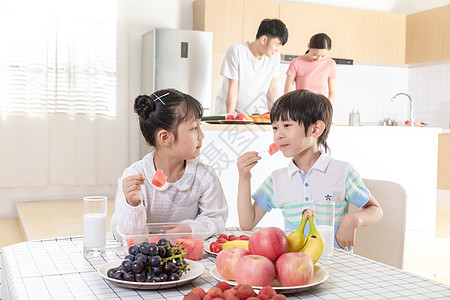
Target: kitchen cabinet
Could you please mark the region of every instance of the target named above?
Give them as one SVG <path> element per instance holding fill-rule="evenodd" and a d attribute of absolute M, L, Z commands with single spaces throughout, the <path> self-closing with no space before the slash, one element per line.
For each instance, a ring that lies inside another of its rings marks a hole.
<path fill-rule="evenodd" d="M 378 51 L 377 62 L 397 64 L 399 63 L 403 64 L 405 63 L 406 49 L 406 15 L 401 15 L 385 13 L 379 13 L 379 33 Z"/>
<path fill-rule="evenodd" d="M 298 3 L 286 2 L 280 2 L 280 17 L 287 25 L 290 35 L 290 39 L 287 45 L 282 49 L 282 53 L 296 55 L 303 54 L 312 35 L 322 32 L 327 33 L 332 40 L 331 56 L 337 58 L 350 58 L 360 62 L 399 63 L 405 63 L 405 24 L 406 20 L 404 16 L 368 11 Z"/>
<path fill-rule="evenodd" d="M 260 0 L 243 0 L 243 41 L 251 41 L 255 40 L 257 31 L 262 20 L 266 18 L 272 19 L 279 18 L 279 2 L 274 1 Z"/>
<path fill-rule="evenodd" d="M 450 58 L 450 30 L 449 26 L 450 6 L 449 4 L 448 6 L 440 7 L 412 14 L 407 16 L 406 43 L 406 63 L 416 63 L 430 61 L 435 61 Z"/>
<path fill-rule="evenodd" d="M 450 190 L 450 158 L 448 154 L 450 151 L 450 133 L 444 133 L 439 135 L 438 146 L 438 164 L 437 187 L 439 189 L 446 190 Z"/>

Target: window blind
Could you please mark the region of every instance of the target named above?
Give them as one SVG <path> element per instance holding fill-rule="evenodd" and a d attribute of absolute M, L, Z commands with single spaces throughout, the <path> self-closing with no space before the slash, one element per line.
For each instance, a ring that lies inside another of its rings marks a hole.
<path fill-rule="evenodd" d="M 80 114 L 88 115 L 92 119 L 99 115 L 114 118 L 116 114 L 116 1 L 106 0 L 89 1 L 85 0 L 0 0 L 0 90 L 0 113 L 4 120 L 9 114 L 22 113 L 32 116 L 43 116 L 47 114 L 66 114 L 70 117 Z"/>

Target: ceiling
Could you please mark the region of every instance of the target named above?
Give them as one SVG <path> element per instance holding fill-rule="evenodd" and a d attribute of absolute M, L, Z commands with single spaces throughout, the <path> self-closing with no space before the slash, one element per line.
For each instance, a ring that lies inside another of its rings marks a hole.
<path fill-rule="evenodd" d="M 368 1 L 354 0 L 278 0 L 280 1 L 293 2 L 308 3 L 312 4 L 332 6 L 350 8 L 367 10 L 385 12 L 397 14 L 410 14 L 450 4 L 450 0 L 372 0 Z"/>

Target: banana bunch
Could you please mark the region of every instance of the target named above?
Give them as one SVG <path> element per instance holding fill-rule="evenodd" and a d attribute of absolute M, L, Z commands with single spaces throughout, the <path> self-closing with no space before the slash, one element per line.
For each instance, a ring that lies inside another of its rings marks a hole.
<path fill-rule="evenodd" d="M 321 255 L 324 249 L 324 242 L 322 237 L 318 231 L 315 224 L 315 217 L 313 212 L 311 210 L 312 214 L 311 217 L 308 219 L 310 223 L 310 230 L 305 243 L 303 247 L 301 248 L 300 252 L 307 254 L 312 260 L 314 264 L 317 262 Z"/>
<path fill-rule="evenodd" d="M 244 248 L 248 251 L 249 250 L 248 245 L 249 241 L 247 240 L 232 240 L 234 241 L 229 241 L 223 244 L 222 245 L 222 249 L 225 249 L 233 247 L 240 247 Z"/>
<path fill-rule="evenodd" d="M 286 235 L 288 242 L 288 252 L 297 252 L 301 250 L 305 244 L 305 238 L 304 229 L 308 219 L 306 218 L 302 212 L 302 219 L 300 224 L 298 228 L 290 232 Z"/>

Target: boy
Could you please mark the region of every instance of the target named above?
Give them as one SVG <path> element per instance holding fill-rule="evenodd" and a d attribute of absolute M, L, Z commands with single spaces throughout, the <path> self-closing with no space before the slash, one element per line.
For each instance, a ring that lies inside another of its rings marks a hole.
<path fill-rule="evenodd" d="M 237 159 L 237 164 L 239 172 L 238 197 L 237 201 L 240 226 L 244 230 L 250 230 L 254 228 L 265 214 L 273 208 L 282 208 L 285 224 L 285 231 L 289 232 L 297 228 L 301 220 L 301 213 L 305 208 L 309 208 L 312 199 L 322 199 L 326 197 L 334 201 L 336 206 L 335 221 L 335 247 L 348 248 L 354 246 L 356 228 L 370 225 L 378 221 L 383 215 L 380 206 L 364 185 L 362 179 L 349 163 L 333 159 L 324 154 L 329 147 L 326 142 L 331 125 L 333 112 L 331 103 L 325 96 L 304 90 L 297 90 L 286 94 L 278 99 L 273 105 L 270 115 L 273 129 L 274 141 L 284 156 L 293 158 L 286 168 L 274 171 L 250 198 L 250 187 L 251 169 L 260 159 L 257 152 L 247 152 Z M 348 208 L 349 202 L 361 208 L 360 211 L 348 214 Z M 325 151 L 318 150 L 320 145 Z M 255 200 L 252 206 L 251 197 Z"/>
<path fill-rule="evenodd" d="M 275 19 L 264 19 L 261 23 L 257 32 L 256 39 L 252 42 L 239 43 L 231 46 L 227 51 L 222 64 L 220 74 L 224 77 L 222 86 L 218 93 L 215 106 L 215 114 L 221 114 L 228 113 L 232 114 L 239 113 L 244 113 L 248 115 L 255 113 L 263 113 L 269 111 L 273 103 L 278 97 L 277 79 L 280 75 L 280 56 L 279 51 L 282 45 L 286 44 L 288 37 L 288 32 L 286 26 L 281 20 Z"/>

